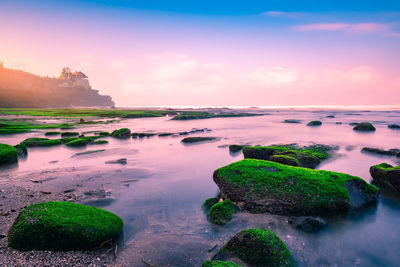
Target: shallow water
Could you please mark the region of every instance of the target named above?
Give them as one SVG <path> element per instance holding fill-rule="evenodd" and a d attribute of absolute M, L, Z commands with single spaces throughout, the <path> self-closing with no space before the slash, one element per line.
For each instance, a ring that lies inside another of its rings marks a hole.
<path fill-rule="evenodd" d="M 202 201 L 219 193 L 211 175 L 215 169 L 243 158 L 242 153 L 230 154 L 226 144 L 260 144 L 293 143 L 308 144 L 312 142 L 340 147 L 337 156 L 322 164 L 317 168 L 348 173 L 358 176 L 370 182 L 369 166 L 380 163 L 399 164 L 397 157 L 381 156 L 359 152 L 365 146 L 384 148 L 400 148 L 400 131 L 386 128 L 389 123 L 400 123 L 400 113 L 383 111 L 308 111 L 282 110 L 265 112 L 271 115 L 259 117 L 235 118 L 221 118 L 185 121 L 173 121 L 168 118 L 149 118 L 124 120 L 118 123 L 103 125 L 86 125 L 78 131 L 109 130 L 126 127 L 135 132 L 171 132 L 188 131 L 194 128 L 209 128 L 211 132 L 194 134 L 190 136 L 209 136 L 220 137 L 219 141 L 187 145 L 181 143 L 182 136 L 157 137 L 121 140 L 108 138 L 109 144 L 89 146 L 85 148 L 69 148 L 65 146 L 29 149 L 28 158 L 17 165 L 1 168 L 0 183 L 12 183 L 25 186 L 36 186 L 42 190 L 61 191 L 72 189 L 86 191 L 103 189 L 107 196 L 106 200 L 92 201 L 86 203 L 104 208 L 120 215 L 125 222 L 123 244 L 115 263 L 123 265 L 146 266 L 146 262 L 160 266 L 198 266 L 205 260 L 210 258 L 232 236 L 243 229 L 251 227 L 270 228 L 287 244 L 295 261 L 301 266 L 395 266 L 400 265 L 400 255 L 397 250 L 400 246 L 400 200 L 382 193 L 376 206 L 370 207 L 339 216 L 332 215 L 327 218 L 329 226 L 317 234 L 308 234 L 292 228 L 285 217 L 265 214 L 238 213 L 224 228 L 210 224 L 201 208 Z M 14 145 L 29 137 L 43 137 L 43 131 L 31 133 L 0 137 L 0 142 Z M 347 123 L 369 121 L 378 129 L 373 133 L 361 133 L 353 131 Z M 127 157 L 127 165 L 105 164 L 106 161 Z M 80 151 L 106 149 L 90 155 L 72 156 Z M 321 120 L 324 125 L 317 127 L 304 126 L 310 120 Z M 286 119 L 302 119 L 302 124 L 280 123 Z M 43 180 L 41 184 L 35 185 L 28 179 Z M 336 118 L 325 118 L 333 114 Z"/>

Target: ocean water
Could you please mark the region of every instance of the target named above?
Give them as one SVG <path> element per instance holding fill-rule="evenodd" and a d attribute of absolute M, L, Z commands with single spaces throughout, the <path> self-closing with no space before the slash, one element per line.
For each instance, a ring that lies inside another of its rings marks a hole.
<path fill-rule="evenodd" d="M 145 262 L 159 266 L 200 266 L 203 261 L 209 259 L 235 234 L 244 229 L 254 227 L 271 229 L 284 241 L 298 266 L 400 266 L 400 256 L 398 250 L 400 243 L 400 200 L 388 192 L 382 192 L 376 205 L 341 215 L 333 214 L 326 216 L 329 226 L 320 232 L 311 234 L 297 230 L 287 223 L 287 217 L 265 214 L 237 213 L 227 225 L 221 227 L 209 223 L 201 207 L 204 199 L 218 195 L 218 188 L 212 180 L 213 170 L 244 158 L 240 152 L 232 155 L 226 146 L 230 144 L 244 144 L 261 145 L 294 143 L 305 144 L 317 143 L 339 147 L 336 156 L 321 164 L 318 169 L 343 172 L 358 176 L 370 182 L 369 166 L 385 162 L 394 165 L 399 164 L 400 158 L 363 153 L 361 147 L 400 148 L 400 131 L 386 128 L 388 124 L 395 123 L 400 124 L 400 111 L 312 110 L 257 110 L 267 115 L 257 117 L 223 118 L 183 121 L 172 121 L 170 117 L 131 119 L 108 125 L 88 125 L 78 128 L 79 132 L 102 130 L 110 131 L 127 126 L 134 132 L 176 132 L 207 128 L 213 131 L 189 135 L 219 137 L 217 141 L 186 145 L 180 142 L 185 136 L 154 137 L 139 139 L 119 139 L 107 138 L 110 144 L 73 148 L 63 146 L 30 149 L 26 160 L 22 160 L 16 165 L 1 168 L 0 183 L 10 183 L 54 192 L 73 189 L 77 192 L 103 191 L 107 198 L 92 199 L 81 199 L 80 202 L 109 210 L 121 216 L 124 221 L 124 233 L 116 263 L 125 266 L 146 266 Z M 0 142 L 14 145 L 29 137 L 43 137 L 43 130 L 19 135 L 0 136 Z M 368 121 L 375 125 L 376 131 L 372 133 L 354 132 L 348 123 Z M 105 164 L 106 161 L 127 157 L 127 165 Z M 90 155 L 73 156 L 81 151 L 105 149 Z M 317 127 L 307 127 L 306 123 L 312 120 L 321 120 L 323 124 Z M 298 124 L 281 123 L 286 119 L 297 119 L 303 122 Z M 41 184 L 34 184 L 28 179 L 43 180 Z M 335 118 L 326 118 L 332 114 Z"/>

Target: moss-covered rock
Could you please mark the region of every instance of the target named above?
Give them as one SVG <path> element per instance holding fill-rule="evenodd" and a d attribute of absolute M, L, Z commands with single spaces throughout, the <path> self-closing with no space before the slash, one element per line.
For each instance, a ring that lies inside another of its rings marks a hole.
<path fill-rule="evenodd" d="M 322 145 L 314 145 L 303 147 L 297 147 L 293 145 L 273 145 L 271 146 L 252 146 L 244 147 L 243 150 L 244 158 L 249 158 L 267 160 L 275 161 L 280 163 L 285 164 L 292 166 L 298 166 L 310 168 L 314 168 L 322 161 L 331 157 L 329 153 L 333 148 L 328 146 Z"/>
<path fill-rule="evenodd" d="M 25 144 L 21 143 L 20 144 L 13 146 L 17 149 L 18 153 L 18 157 L 22 157 L 23 158 L 27 156 L 28 154 L 27 146 Z"/>
<path fill-rule="evenodd" d="M 232 262 L 226 261 L 212 260 L 214 261 L 206 261 L 200 266 L 203 267 L 241 267 L 241 266 L 236 264 Z"/>
<path fill-rule="evenodd" d="M 230 239 L 226 245 L 219 250 L 217 254 L 212 258 L 215 260 L 224 260 L 234 258 L 238 258 L 244 262 L 250 264 L 253 266 L 269 266 L 273 267 L 286 266 L 292 266 L 293 264 L 290 253 L 286 246 L 275 233 L 269 230 L 255 229 L 254 228 L 241 231 Z"/>
<path fill-rule="evenodd" d="M 322 122 L 320 121 L 311 121 L 306 125 L 309 126 L 318 126 L 322 125 Z"/>
<path fill-rule="evenodd" d="M 70 142 L 74 140 L 76 140 L 79 138 L 75 137 L 67 137 L 59 139 L 63 142 L 61 143 L 66 143 Z"/>
<path fill-rule="evenodd" d="M 28 206 L 20 213 L 10 229 L 8 235 L 8 246 L 21 250 L 76 250 L 89 249 L 99 245 L 103 242 L 118 237 L 122 230 L 123 222 L 121 218 L 110 212 L 97 208 L 66 202 L 47 202 Z"/>
<path fill-rule="evenodd" d="M 79 132 L 62 132 L 61 135 L 61 137 L 68 137 L 79 136 Z"/>
<path fill-rule="evenodd" d="M 132 133 L 132 138 L 138 138 L 151 137 L 157 134 L 155 133 Z"/>
<path fill-rule="evenodd" d="M 14 147 L 10 145 L 0 143 L 0 165 L 14 163 L 18 161 L 18 150 Z"/>
<path fill-rule="evenodd" d="M 175 133 L 159 133 L 158 136 L 163 137 L 170 136 L 174 134 Z"/>
<path fill-rule="evenodd" d="M 400 151 L 400 150 L 396 149 L 392 149 L 386 150 L 377 148 L 365 147 L 360 151 L 364 152 L 377 154 L 382 155 L 386 155 L 393 156 L 397 155 Z"/>
<path fill-rule="evenodd" d="M 112 137 L 121 138 L 128 138 L 131 134 L 131 133 L 130 129 L 126 128 L 120 128 L 122 129 L 114 130 L 111 134 Z"/>
<path fill-rule="evenodd" d="M 30 138 L 26 139 L 22 142 L 20 143 L 26 145 L 28 147 L 35 147 L 40 146 L 40 145 L 42 142 L 50 140 L 51 139 L 45 138 L 39 138 L 33 137 L 35 138 Z"/>
<path fill-rule="evenodd" d="M 76 147 L 83 146 L 87 145 L 88 141 L 89 140 L 83 139 L 77 139 L 73 140 L 69 142 L 65 143 L 65 145 L 72 147 Z"/>
<path fill-rule="evenodd" d="M 275 162 L 291 166 L 300 166 L 300 164 L 298 160 L 294 157 L 286 155 L 272 155 L 269 160 Z"/>
<path fill-rule="evenodd" d="M 110 134 L 110 133 L 106 131 L 102 131 L 98 133 L 98 135 L 103 136 L 109 136 Z"/>
<path fill-rule="evenodd" d="M 218 139 L 215 137 L 187 137 L 183 139 L 182 138 L 181 142 L 186 143 L 194 143 L 208 141 L 212 141 Z"/>
<path fill-rule="evenodd" d="M 39 146 L 44 147 L 46 147 L 58 145 L 62 144 L 62 140 L 60 139 L 53 139 L 49 140 L 45 140 L 41 142 Z"/>
<path fill-rule="evenodd" d="M 229 145 L 229 151 L 233 153 L 241 151 L 245 146 L 246 145 Z"/>
<path fill-rule="evenodd" d="M 353 129 L 353 130 L 358 131 L 374 131 L 376 130 L 374 126 L 371 123 L 367 122 L 360 122 L 362 123 L 358 123 Z"/>
<path fill-rule="evenodd" d="M 109 142 L 106 140 L 99 140 L 95 141 L 89 144 L 96 144 L 94 145 L 99 144 L 106 144 Z"/>
<path fill-rule="evenodd" d="M 46 136 L 57 135 L 61 134 L 61 132 L 55 131 L 47 131 L 49 132 L 45 132 L 45 134 Z"/>
<path fill-rule="evenodd" d="M 216 198 L 209 198 L 205 200 L 202 205 L 203 209 L 204 209 L 208 212 L 214 204 L 218 203 L 220 201 Z"/>
<path fill-rule="evenodd" d="M 400 166 L 395 167 L 389 164 L 385 163 L 380 163 L 382 164 L 371 166 L 370 169 L 370 173 L 373 178 L 373 182 L 378 185 L 381 186 L 388 188 L 394 191 L 395 192 L 400 193 Z"/>
<path fill-rule="evenodd" d="M 327 222 L 323 219 L 319 217 L 303 216 L 299 216 L 301 217 L 291 217 L 288 219 L 288 223 L 292 225 L 296 228 L 305 232 L 309 232 L 309 233 L 321 231 L 320 230 L 327 226 Z"/>
<path fill-rule="evenodd" d="M 373 201 L 376 200 L 379 191 L 377 187 L 369 184 L 360 178 L 342 173 L 320 170 L 314 170 L 305 168 L 289 166 L 269 161 L 252 159 L 246 159 L 230 164 L 215 171 L 213 177 L 221 192 L 222 198 L 228 198 L 241 209 L 256 213 L 269 212 L 269 213 L 287 215 L 306 215 L 319 214 L 327 212 L 336 212 L 345 211 L 351 208 L 357 208 Z"/>
<path fill-rule="evenodd" d="M 217 203 L 212 206 L 208 214 L 209 220 L 213 223 L 220 225 L 224 225 L 225 224 L 232 219 L 232 214 L 234 214 L 235 210 L 235 208 L 233 204 L 229 199 L 225 199 L 224 201 L 220 202 Z"/>

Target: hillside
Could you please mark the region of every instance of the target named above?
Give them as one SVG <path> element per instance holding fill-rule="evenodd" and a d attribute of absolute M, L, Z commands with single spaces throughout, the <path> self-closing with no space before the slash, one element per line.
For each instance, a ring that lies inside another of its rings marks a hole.
<path fill-rule="evenodd" d="M 100 95 L 97 90 L 93 90 L 90 86 L 86 76 L 81 72 L 72 73 L 68 68 L 64 68 L 60 78 L 55 78 L 41 77 L 27 72 L 5 68 L 0 63 L 0 107 L 36 108 L 46 108 L 44 107 L 55 108 L 84 107 L 113 107 L 114 103 L 110 96 Z"/>

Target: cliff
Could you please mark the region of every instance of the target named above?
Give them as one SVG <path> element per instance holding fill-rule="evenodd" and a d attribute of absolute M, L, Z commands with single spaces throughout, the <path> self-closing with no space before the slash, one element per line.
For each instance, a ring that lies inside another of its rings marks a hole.
<path fill-rule="evenodd" d="M 86 76 L 81 72 L 70 73 L 72 77 L 62 77 L 65 71 L 71 71 L 65 67 L 60 78 L 52 78 L 42 77 L 26 72 L 5 68 L 0 63 L 0 107 L 5 107 L 10 108 L 14 107 L 19 108 L 59 108 L 82 107 L 99 107 L 104 108 L 109 107 L 113 107 L 114 103 L 110 96 L 100 95 L 97 90 L 93 90 L 90 86 Z"/>

